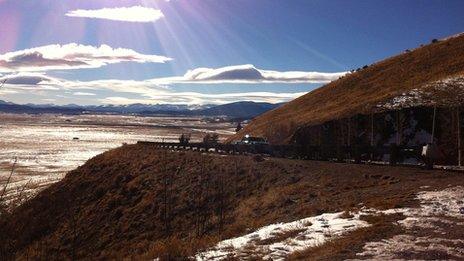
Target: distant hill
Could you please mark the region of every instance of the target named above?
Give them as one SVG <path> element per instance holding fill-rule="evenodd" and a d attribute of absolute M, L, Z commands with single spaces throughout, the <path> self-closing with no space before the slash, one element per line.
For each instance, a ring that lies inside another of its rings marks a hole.
<path fill-rule="evenodd" d="M 1 100 L 0 101 L 0 105 L 10 105 L 15 103 L 8 102 Z"/>
<path fill-rule="evenodd" d="M 223 116 L 227 117 L 249 119 L 280 106 L 281 104 L 262 103 L 250 102 L 238 102 L 222 105 L 182 105 L 160 104 L 151 105 L 141 104 L 119 105 L 85 106 L 76 105 L 74 104 L 59 106 L 51 104 L 42 105 L 30 104 L 20 105 L 0 100 L 0 112 L 15 113 L 26 113 L 33 114 L 48 113 L 75 114 L 90 113 L 113 114 L 161 115 L 174 116 Z"/>
<path fill-rule="evenodd" d="M 233 117 L 253 118 L 261 114 L 279 107 L 282 103 L 275 104 L 267 103 L 259 103 L 247 101 L 242 102 L 238 102 L 222 105 L 216 106 L 209 108 L 201 110 L 193 111 L 196 113 L 206 116 L 217 116 L 221 115 Z"/>
<path fill-rule="evenodd" d="M 348 117 L 357 114 L 363 114 L 382 109 L 382 105 L 394 102 L 401 106 L 418 106 L 426 104 L 417 94 L 428 96 L 427 105 L 434 104 L 448 106 L 442 101 L 454 99 L 454 106 L 464 104 L 464 33 L 446 39 L 434 40 L 430 44 L 411 50 L 406 50 L 401 54 L 359 69 L 341 78 L 296 99 L 276 109 L 259 116 L 236 135 L 229 139 L 229 141 L 240 139 L 245 134 L 264 136 L 273 143 L 287 143 L 298 128 L 305 126 L 316 125 L 330 120 Z M 416 104 L 405 104 L 409 100 L 413 100 Z"/>
<path fill-rule="evenodd" d="M 52 107 L 32 107 L 29 105 L 20 105 L 12 103 L 1 101 L 0 102 L 0 112 L 13 113 L 37 114 L 46 113 L 69 114 L 80 114 L 84 112 L 85 111 L 79 108 L 74 108 Z"/>

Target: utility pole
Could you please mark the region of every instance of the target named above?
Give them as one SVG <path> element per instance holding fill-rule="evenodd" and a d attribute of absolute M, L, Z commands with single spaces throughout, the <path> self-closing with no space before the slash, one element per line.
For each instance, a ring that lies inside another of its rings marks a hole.
<path fill-rule="evenodd" d="M 460 118 L 461 114 L 460 112 L 460 108 L 458 105 L 457 110 L 457 133 L 458 151 L 458 166 L 462 167 L 462 152 L 461 135 L 461 123 Z"/>
<path fill-rule="evenodd" d="M 348 158 L 350 161 L 352 156 L 351 139 L 351 116 L 350 116 L 347 121 L 348 125 L 348 131 L 347 129 L 348 134 L 346 135 L 348 135 L 347 144 Z"/>
<path fill-rule="evenodd" d="M 370 144 L 372 148 L 374 145 L 374 115 L 375 114 L 371 113 L 370 119 L 371 127 L 370 125 L 371 129 L 370 127 L 371 132 L 370 139 Z"/>
<path fill-rule="evenodd" d="M 351 145 L 351 118 L 352 117 L 348 118 L 348 137 L 347 144 L 349 148 Z"/>
<path fill-rule="evenodd" d="M 436 116 L 437 108 L 435 104 L 433 114 L 432 130 L 431 140 L 430 143 L 433 144 L 434 142 L 435 130 L 436 120 Z"/>
<path fill-rule="evenodd" d="M 396 122 L 397 132 L 397 140 L 396 142 L 398 146 L 400 145 L 401 141 L 401 129 L 402 129 L 400 116 L 400 112 L 399 109 L 396 113 L 396 120 L 397 124 Z"/>
<path fill-rule="evenodd" d="M 371 113 L 370 118 L 370 148 L 371 152 L 370 155 L 370 159 L 373 160 L 374 158 L 374 113 Z"/>

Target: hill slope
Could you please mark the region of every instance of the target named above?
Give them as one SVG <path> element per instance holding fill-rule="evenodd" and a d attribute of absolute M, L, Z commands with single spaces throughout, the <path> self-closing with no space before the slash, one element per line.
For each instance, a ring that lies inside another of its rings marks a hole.
<path fill-rule="evenodd" d="M 251 102 L 245 101 L 243 102 L 238 102 L 222 105 L 215 106 L 211 108 L 195 111 L 194 113 L 201 115 L 208 116 L 218 116 L 223 115 L 233 117 L 253 118 L 257 116 L 268 111 L 276 108 L 283 104 L 280 103 L 276 104 L 257 102 Z"/>
<path fill-rule="evenodd" d="M 414 193 L 426 185 L 437 189 L 447 184 L 464 185 L 461 174 L 436 171 L 427 171 L 409 168 L 338 164 L 326 162 L 303 161 L 273 158 L 264 160 L 245 156 L 230 156 L 208 155 L 192 152 L 166 152 L 147 145 L 129 145 L 107 152 L 92 159 L 20 207 L 10 216 L 0 218 L 0 260 L 8 260 L 14 256 L 20 259 L 57 260 L 78 259 L 119 259 L 129 256 L 136 260 L 147 260 L 167 252 L 190 256 L 198 249 L 208 247 L 223 239 L 242 235 L 255 228 L 278 222 L 286 222 L 330 212 L 337 212 L 357 207 L 361 202 L 367 207 L 382 209 L 415 204 Z M 349 243 L 350 247 L 341 247 L 329 255 L 326 260 L 354 258 L 357 251 L 361 251 L 365 241 L 381 239 L 396 231 L 388 221 L 382 225 L 358 232 L 355 238 L 340 243 Z"/>
<path fill-rule="evenodd" d="M 395 97 L 417 90 L 426 89 L 438 81 L 456 77 L 464 76 L 464 34 L 436 42 L 379 62 L 359 71 L 347 75 L 343 77 L 294 100 L 272 111 L 266 113 L 256 118 L 237 135 L 229 140 L 235 140 L 246 134 L 251 134 L 259 136 L 264 136 L 274 143 L 286 143 L 297 128 L 306 125 L 315 125 L 329 120 L 351 116 L 358 113 L 367 113 L 378 108 L 379 104 L 386 103 Z M 457 83 L 461 89 L 459 99 L 464 102 L 463 80 Z"/>

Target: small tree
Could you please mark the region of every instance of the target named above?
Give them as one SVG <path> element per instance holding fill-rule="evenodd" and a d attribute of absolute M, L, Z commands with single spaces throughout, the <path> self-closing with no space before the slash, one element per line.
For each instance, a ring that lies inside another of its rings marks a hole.
<path fill-rule="evenodd" d="M 241 126 L 241 122 L 238 122 L 237 126 L 235 130 L 235 132 L 238 132 L 243 129 L 242 124 Z"/>
<path fill-rule="evenodd" d="M 213 145 L 218 143 L 219 139 L 219 135 L 215 133 L 211 134 L 207 133 L 209 134 L 206 134 L 203 138 L 203 143 L 209 145 Z"/>
<path fill-rule="evenodd" d="M 179 143 L 182 144 L 187 144 L 189 143 L 191 138 L 190 134 L 181 134 L 181 136 L 179 138 Z"/>

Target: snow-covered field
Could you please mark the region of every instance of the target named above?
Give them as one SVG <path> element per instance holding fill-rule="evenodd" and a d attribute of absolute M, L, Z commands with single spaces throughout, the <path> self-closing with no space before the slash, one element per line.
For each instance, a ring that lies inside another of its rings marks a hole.
<path fill-rule="evenodd" d="M 20 194 L 31 193 L 60 180 L 64 177 L 65 173 L 81 165 L 91 158 L 107 150 L 118 147 L 125 143 L 135 143 L 139 140 L 162 141 L 160 140 L 175 141 L 181 133 L 193 133 L 191 138 L 199 140 L 203 134 L 193 129 L 205 129 L 211 131 L 218 131 L 223 137 L 233 133 L 234 124 L 223 122 L 213 123 L 197 118 L 167 117 L 142 117 L 132 116 L 98 115 L 65 116 L 59 115 L 26 115 L 0 114 L 0 192 L 10 173 L 15 158 L 17 158 L 16 169 L 7 190 L 10 197 Z"/>
<path fill-rule="evenodd" d="M 222 241 L 212 248 L 196 255 L 196 260 L 224 260 L 231 257 L 242 259 L 254 256 L 269 260 L 283 260 L 292 253 L 313 247 L 322 245 L 329 240 L 335 240 L 352 231 L 370 225 L 359 218 L 363 215 L 372 215 L 401 213 L 407 218 L 399 221 L 397 225 L 405 228 L 406 233 L 376 242 L 370 242 L 365 245 L 362 252 L 357 254 L 358 259 L 390 260 L 398 258 L 399 253 L 421 254 L 419 252 L 439 251 L 458 259 L 464 259 L 464 238 L 453 238 L 444 233 L 443 226 L 464 226 L 464 187 L 451 187 L 439 191 L 425 191 L 417 194 L 417 198 L 420 202 L 420 208 L 403 208 L 384 210 L 377 210 L 364 208 L 349 215 L 345 212 L 335 213 L 328 213 L 287 223 L 278 223 L 263 227 L 252 233 L 243 236 Z M 423 236 L 415 233 L 418 229 L 427 230 L 428 236 Z"/>

